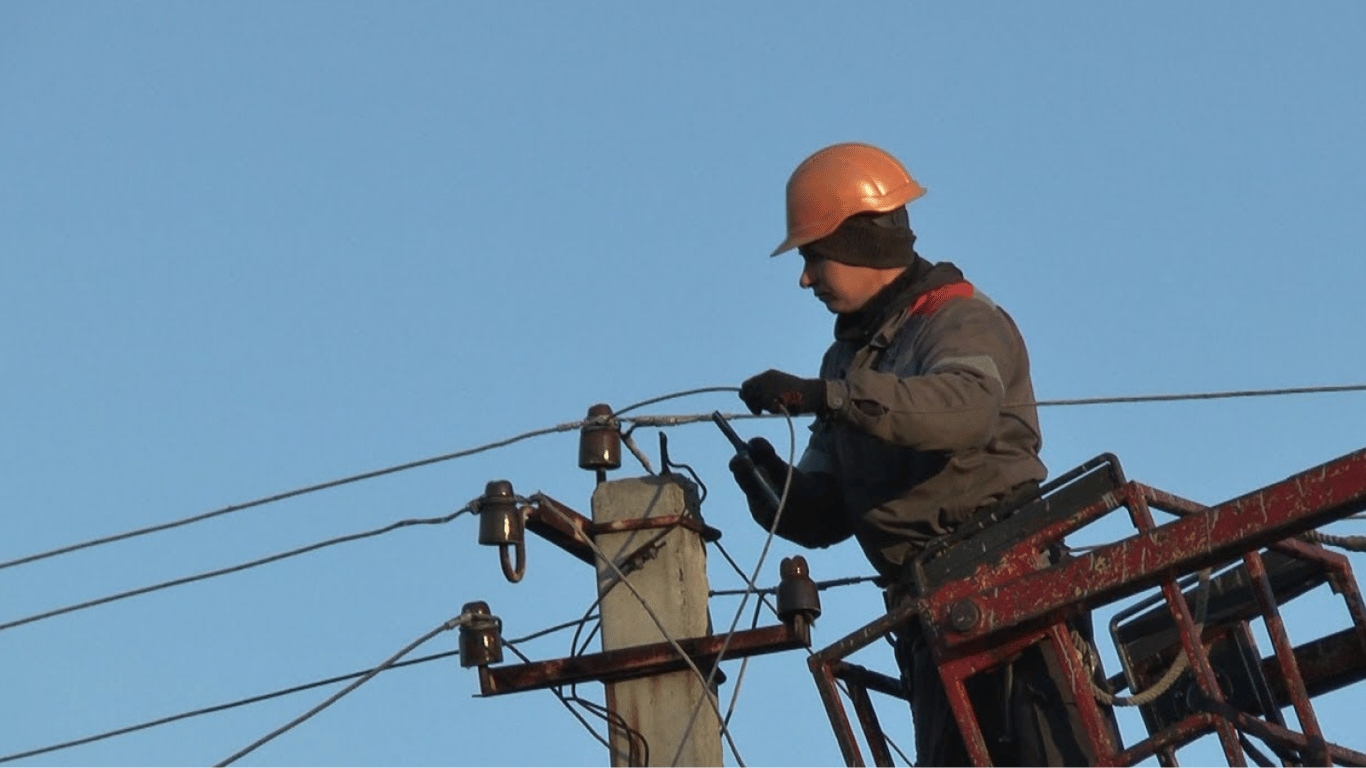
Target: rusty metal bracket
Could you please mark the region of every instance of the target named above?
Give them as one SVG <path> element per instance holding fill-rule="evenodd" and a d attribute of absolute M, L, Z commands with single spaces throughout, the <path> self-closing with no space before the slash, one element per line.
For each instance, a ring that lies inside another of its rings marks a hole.
<path fill-rule="evenodd" d="M 602 534 L 646 530 L 675 527 L 681 527 L 699 534 L 707 542 L 714 542 L 722 536 L 720 531 L 705 524 L 695 516 L 683 514 L 675 514 L 643 518 L 628 519 L 606 523 L 590 523 L 588 533 L 595 537 Z"/>
<path fill-rule="evenodd" d="M 589 565 L 596 565 L 596 559 L 592 546 L 589 532 L 593 525 L 591 520 L 541 492 L 532 497 L 532 505 L 526 509 L 525 528 L 537 534 Z"/>
<path fill-rule="evenodd" d="M 610 523 L 596 523 L 564 504 L 542 493 L 538 493 L 531 498 L 532 504 L 525 509 L 525 528 L 549 541 L 588 565 L 596 565 L 597 560 L 591 541 L 601 534 L 665 528 L 678 526 L 697 533 L 708 543 L 717 541 L 722 535 L 720 531 L 705 524 L 696 516 L 678 514 L 618 521 Z"/>
<path fill-rule="evenodd" d="M 657 675 L 689 669 L 688 663 L 667 641 L 652 644 L 544 661 L 502 666 L 481 666 L 479 670 L 481 695 L 490 696 L 555 687 L 590 681 L 616 681 Z M 728 640 L 727 635 L 711 635 L 677 640 L 678 644 L 699 669 L 710 670 L 724 649 L 727 660 L 808 647 L 810 640 L 809 627 L 803 621 L 735 632 Z"/>
<path fill-rule="evenodd" d="M 1170 574 L 1188 572 L 1230 561 L 1238 556 L 1347 515 L 1366 510 L 1366 449 L 1339 458 L 1267 487 L 1059 564 L 1019 576 L 979 593 L 970 578 L 939 590 L 929 606 L 935 622 L 946 624 L 951 605 L 970 595 L 977 600 L 984 618 L 968 631 L 947 634 L 946 641 L 951 646 L 977 640 L 1005 628 L 1045 617 L 1055 611 L 1101 605 L 1159 584 Z M 1143 504 L 1153 495 L 1147 487 L 1131 481 L 1112 497 L 1112 509 L 1124 504 Z M 1085 585 L 1080 595 L 1076 586 Z"/>

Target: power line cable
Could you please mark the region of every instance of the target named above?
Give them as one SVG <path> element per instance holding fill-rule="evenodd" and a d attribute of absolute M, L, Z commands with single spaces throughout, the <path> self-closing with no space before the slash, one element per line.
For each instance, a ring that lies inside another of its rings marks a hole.
<path fill-rule="evenodd" d="M 674 392 L 640 401 L 613 412 L 613 416 L 618 418 L 623 414 L 642 407 L 666 401 L 699 394 L 712 393 L 739 393 L 739 387 L 727 386 L 710 386 Z"/>
<path fill-rule="evenodd" d="M 36 749 L 0 757 L 0 764 L 99 741 L 191 718 L 241 707 L 361 677 L 369 672 L 367 669 L 330 677 L 220 704 L 188 711 Z M 526 642 L 591 621 L 597 617 L 592 615 L 585 618 L 572 620 L 537 631 L 520 638 L 503 641 L 510 646 Z M 392 663 L 386 671 L 460 656 L 458 649 Z M 523 660 L 530 661 L 523 655 Z"/>
<path fill-rule="evenodd" d="M 1366 391 L 1366 384 L 1356 384 L 1272 389 L 1213 391 L 1197 393 L 1167 394 L 1050 399 L 1004 403 L 1002 407 L 1010 408 L 1030 406 L 1039 407 L 1059 407 L 1124 404 L 1134 404 L 1279 396 Z M 676 426 L 711 420 L 712 413 L 702 414 L 661 415 L 631 417 L 623 420 L 639 426 L 653 426 L 657 427 Z M 784 418 L 779 414 L 752 414 L 748 412 L 722 414 L 727 420 L 746 419 L 769 419 Z M 922 411 L 927 414 L 957 413 L 962 408 L 948 408 L 934 411 Z"/>
<path fill-rule="evenodd" d="M 0 563 L 1 570 L 93 547 L 142 536 L 178 527 L 324 490 L 468 456 L 506 446 L 535 437 L 578 429 L 588 422 L 579 421 L 536 430 L 476 447 L 353 475 L 300 488 L 172 521 L 86 541 Z"/>
<path fill-rule="evenodd" d="M 488 617 L 464 613 L 444 622 L 415 640 L 368 672 L 362 677 L 298 717 L 257 740 L 217 764 L 217 768 L 222 768 L 232 763 L 282 734 L 304 722 L 374 677 L 392 666 L 408 653 L 437 635 L 460 626 L 473 625 L 483 621 L 493 621 Z"/>
<path fill-rule="evenodd" d="M 0 570 L 18 566 L 85 549 L 151 534 L 211 519 L 232 513 L 362 481 L 482 453 L 536 437 L 580 429 L 586 425 L 606 421 L 600 418 L 573 421 L 534 430 L 479 446 L 373 470 L 299 488 L 224 507 L 208 512 L 112 535 L 88 540 L 6 561 L 0 562 Z M 734 387 L 705 387 L 676 392 L 634 403 L 616 412 L 613 416 L 651 404 L 701 393 L 739 391 Z"/>
<path fill-rule="evenodd" d="M 225 703 L 184 712 L 32 750 L 0 757 L 0 764 L 112 738 L 191 718 L 241 707 L 361 677 L 371 671 L 367 669 L 294 686 Z M 394 669 L 459 656 L 458 649 L 393 663 L 388 669 Z"/>
<path fill-rule="evenodd" d="M 1098 405 L 1164 402 L 1262 397 L 1366 391 L 1366 384 L 1282 388 L 1216 391 L 1196 393 L 1144 395 L 1040 400 L 1033 403 L 1011 404 L 1007 405 L 1034 405 L 1039 407 Z"/>
<path fill-rule="evenodd" d="M 532 431 L 477 447 L 401 464 L 313 485 L 174 521 L 88 541 L 0 563 L 0 570 L 95 546 L 166 530 L 257 506 L 368 479 L 480 453 L 534 437 L 578 429 L 595 419 L 567 423 Z M 247 563 L 91 601 L 0 625 L 1 630 L 62 614 L 169 587 L 218 576 L 317 550 L 324 547 L 381 534 L 409 525 L 448 522 L 469 508 L 442 518 L 402 521 L 383 528 L 330 540 Z M 1182 401 L 1361 391 L 1366 390 L 1366 384 L 1254 390 L 1236 390 L 1198 393 L 1042 400 L 1031 403 L 1039 407 Z M 710 413 L 682 416 L 645 416 L 625 419 L 637 425 L 672 426 L 712 418 Z M 615 412 L 613 416 L 647 405 L 692 394 L 737 391 L 735 387 L 709 387 L 683 391 L 639 402 Z M 743 593 L 741 612 L 749 594 L 757 591 L 761 595 L 772 590 L 755 590 L 752 580 Z M 751 414 L 738 413 L 727 418 L 756 418 Z M 857 583 L 870 577 L 856 577 L 840 583 Z M 564 626 L 580 626 L 589 619 L 585 618 Z M 733 592 L 718 592 L 714 594 L 737 594 Z M 727 639 L 735 632 L 733 625 Z M 15 758 L 0 758 L 0 762 Z"/>
<path fill-rule="evenodd" d="M 814 582 L 816 589 L 822 591 L 832 588 L 854 585 L 879 580 L 879 576 L 860 576 L 818 581 Z M 730 589 L 728 590 L 713 590 L 709 593 L 711 597 L 741 595 L 750 590 L 742 589 Z M 776 594 L 779 588 L 778 586 L 753 589 L 752 593 L 757 595 Z"/>
<path fill-rule="evenodd" d="M 746 576 L 742 574 L 747 584 L 746 592 L 742 598 L 725 637 L 713 663 L 711 671 L 704 681 L 704 689 L 710 693 L 712 683 L 742 617 L 750 595 L 757 588 L 756 580 L 772 544 L 790 494 L 796 450 L 796 436 L 794 420 L 784 407 L 783 412 L 789 432 L 789 445 L 788 468 L 775 513 L 752 573 Z M 677 765 L 682 749 L 695 725 L 703 702 L 699 701 L 693 711 L 670 765 Z M 737 762 L 743 768 L 744 763 L 732 741 L 731 746 Z M 722 731 L 729 739 L 729 730 L 722 720 Z M 722 717 L 714 696 L 713 701 L 717 709 L 718 718 Z"/>
<path fill-rule="evenodd" d="M 240 564 L 139 588 L 76 604 L 0 624 L 0 631 L 74 612 L 165 589 L 234 573 L 308 553 L 339 544 L 380 535 L 405 527 L 420 525 L 435 525 L 447 523 L 464 513 L 471 511 L 471 506 L 466 507 L 448 515 L 439 517 L 401 520 L 378 529 L 342 536 Z"/>
<path fill-rule="evenodd" d="M 613 418 L 637 425 L 674 426 L 710 420 L 712 413 L 674 416 L 643 416 L 620 418 L 620 414 L 647 405 L 691 394 L 737 391 L 736 387 L 704 387 L 673 393 L 633 404 L 616 412 L 608 419 L 596 418 L 570 422 L 531 431 L 476 447 L 404 463 L 303 487 L 200 514 L 44 551 L 0 563 L 1 570 L 93 547 L 142 536 L 190 524 L 324 490 L 485 452 L 536 437 L 579 429 L 586 425 L 603 423 Z M 1009 407 L 1032 405 L 1039 407 L 1161 402 L 1366 391 L 1366 384 L 1355 384 L 1273 389 L 1220 391 L 1200 393 L 1059 399 L 1005 404 Z M 728 420 L 772 417 L 747 413 L 724 414 Z"/>
<path fill-rule="evenodd" d="M 309 486 L 165 523 L 92 540 L 0 563 L 0 570 L 87 548 L 154 533 L 306 494 L 479 453 L 539 436 L 578 429 L 595 420 L 589 419 L 536 430 L 473 448 L 401 464 Z M 1364 391 L 1366 384 L 1251 390 L 1236 390 L 1198 393 L 1042 400 L 1031 403 L 1039 407 L 1182 401 Z M 126 597 L 252 567 L 335 544 L 375 535 L 408 525 L 450 521 L 458 512 L 446 518 L 403 521 L 381 529 L 331 540 L 260 560 L 79 605 L 1 625 L 2 629 Z M 4 762 L 119 735 L 190 717 L 224 710 L 352 678 L 364 673 L 355 673 L 169 717 L 50 747 L 0 758 Z M 683 416 L 646 416 L 623 419 L 637 425 L 672 426 L 711 419 L 711 413 Z M 709 387 L 685 391 L 643 401 L 617 411 L 615 416 L 640 407 L 681 396 L 709 392 L 736 391 L 735 387 Z M 530 635 L 525 640 L 572 626 L 580 627 L 594 617 L 586 617 Z M 404 662 L 389 664 L 386 669 L 449 657 L 457 652 L 449 652 Z M 747 413 L 729 414 L 730 419 L 761 418 Z M 757 591 L 761 599 L 766 591 L 746 588 L 745 592 Z M 846 583 L 855 583 L 867 577 L 858 577 Z M 740 568 L 727 556 L 738 573 Z M 715 594 L 736 594 L 725 590 Z"/>

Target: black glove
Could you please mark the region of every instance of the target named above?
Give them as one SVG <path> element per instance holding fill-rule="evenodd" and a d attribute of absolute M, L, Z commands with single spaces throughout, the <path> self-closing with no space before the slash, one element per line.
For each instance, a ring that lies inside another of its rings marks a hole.
<path fill-rule="evenodd" d="M 764 410 L 774 413 L 781 413 L 784 407 L 789 415 L 816 413 L 825 409 L 826 383 L 820 379 L 805 379 L 776 370 L 770 370 L 744 381 L 740 389 L 740 397 L 753 414 L 758 415 Z"/>
<path fill-rule="evenodd" d="M 765 438 L 757 437 L 747 441 L 747 455 L 737 454 L 730 461 L 728 465 L 737 483 L 747 498 L 752 516 L 764 528 L 769 528 L 778 510 L 760 483 L 766 483 L 775 496 L 780 497 L 787 478 L 788 464 L 778 456 L 773 446 Z"/>
<path fill-rule="evenodd" d="M 789 466 L 787 462 L 780 458 L 772 445 L 763 438 L 754 438 L 747 442 L 747 455 L 732 458 L 729 465 L 740 488 L 745 492 L 752 517 L 764 530 L 773 530 L 777 509 L 759 485 L 752 466 L 777 496 L 781 497 L 790 470 L 791 478 L 781 523 L 775 532 L 785 539 L 806 547 L 825 547 L 846 539 L 854 533 L 851 519 L 842 513 L 841 493 L 838 480 L 830 475 L 810 474 Z"/>

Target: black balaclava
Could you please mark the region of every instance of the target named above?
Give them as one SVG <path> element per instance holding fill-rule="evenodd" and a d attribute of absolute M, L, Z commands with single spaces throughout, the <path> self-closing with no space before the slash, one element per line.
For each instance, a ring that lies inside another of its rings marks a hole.
<path fill-rule="evenodd" d="M 799 251 L 805 257 L 826 258 L 849 265 L 877 268 L 891 268 L 909 266 L 915 263 L 917 256 L 913 246 L 916 238 L 910 227 L 906 208 L 902 206 L 889 212 L 857 214 L 848 218 L 831 234 L 800 247 Z"/>
<path fill-rule="evenodd" d="M 916 238 L 910 227 L 905 206 L 886 213 L 860 214 L 847 218 L 833 233 L 798 249 L 804 258 L 826 258 L 849 265 L 877 268 L 906 267 L 905 271 L 875 295 L 858 311 L 837 316 L 835 326 L 835 338 L 866 342 L 887 318 L 909 306 L 916 296 L 946 284 L 962 281 L 962 273 L 951 263 L 932 264 L 918 255 L 913 246 Z"/>

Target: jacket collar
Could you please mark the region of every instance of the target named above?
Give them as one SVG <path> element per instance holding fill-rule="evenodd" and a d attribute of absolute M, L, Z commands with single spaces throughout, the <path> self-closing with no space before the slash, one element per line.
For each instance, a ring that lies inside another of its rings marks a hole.
<path fill-rule="evenodd" d="M 900 275 L 876 294 L 857 312 L 837 315 L 834 327 L 834 335 L 837 340 L 857 342 L 861 345 L 867 344 L 888 321 L 901 313 L 921 295 L 940 287 L 964 280 L 961 271 L 950 262 L 931 263 L 921 257 L 917 256 L 914 262 Z"/>

